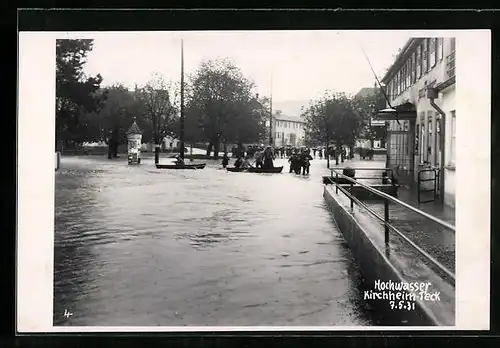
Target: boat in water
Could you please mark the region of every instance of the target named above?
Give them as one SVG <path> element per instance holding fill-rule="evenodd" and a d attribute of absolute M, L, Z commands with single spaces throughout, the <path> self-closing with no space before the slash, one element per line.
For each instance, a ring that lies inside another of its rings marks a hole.
<path fill-rule="evenodd" d="M 200 164 L 186 164 L 182 165 L 170 164 L 156 164 L 156 168 L 159 169 L 204 169 L 206 165 L 207 164 L 204 163 Z"/>
<path fill-rule="evenodd" d="M 265 168 L 267 169 L 261 168 L 252 167 L 248 168 L 241 168 L 229 167 L 225 169 L 230 172 L 240 172 L 259 173 L 281 173 L 283 169 L 283 166 L 279 166 L 281 167 Z"/>

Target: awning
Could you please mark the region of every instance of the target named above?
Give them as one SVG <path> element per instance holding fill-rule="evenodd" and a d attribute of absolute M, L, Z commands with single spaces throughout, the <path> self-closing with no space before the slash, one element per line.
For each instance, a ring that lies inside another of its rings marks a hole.
<path fill-rule="evenodd" d="M 393 108 L 389 108 L 383 109 L 378 111 L 376 116 L 373 120 L 415 120 L 417 116 L 417 112 L 414 104 L 408 102 L 401 105 L 396 106 Z"/>

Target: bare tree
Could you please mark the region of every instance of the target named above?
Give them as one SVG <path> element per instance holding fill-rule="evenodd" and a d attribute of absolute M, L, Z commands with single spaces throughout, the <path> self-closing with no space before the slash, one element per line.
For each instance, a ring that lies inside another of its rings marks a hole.
<path fill-rule="evenodd" d="M 144 117 L 152 127 L 153 137 L 153 141 L 156 145 L 160 145 L 163 138 L 167 135 L 175 136 L 179 132 L 175 127 L 179 109 L 178 104 L 179 89 L 177 84 L 166 80 L 159 74 L 155 73 L 150 81 L 144 86 L 140 88 L 135 87 L 137 96 L 143 104 L 145 113 Z"/>

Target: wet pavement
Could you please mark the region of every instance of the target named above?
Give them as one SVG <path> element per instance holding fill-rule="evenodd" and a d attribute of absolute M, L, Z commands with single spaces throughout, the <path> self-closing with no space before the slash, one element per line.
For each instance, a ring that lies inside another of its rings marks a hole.
<path fill-rule="evenodd" d="M 452 231 L 402 206 L 391 203 L 389 206 L 389 217 L 391 224 L 412 241 L 428 253 L 453 273 L 455 272 L 455 233 Z M 455 210 L 438 202 L 418 203 L 417 195 L 415 189 L 412 190 L 401 187 L 398 191 L 398 199 L 403 201 L 454 226 L 455 224 Z M 385 157 L 381 156 L 376 157 L 371 161 L 364 161 L 357 158 L 353 160 L 349 161 L 349 165 L 355 168 L 385 168 Z M 383 218 L 384 215 L 384 205 L 382 201 L 366 201 L 365 203 L 376 213 Z M 362 175 L 366 177 L 375 176 L 381 176 L 380 171 L 360 170 L 355 175 Z M 393 233 L 391 239 L 405 245 L 405 241 Z M 360 180 L 364 184 L 381 183 L 376 180 L 366 180 Z M 425 260 L 420 253 L 414 251 L 413 256 Z M 381 233 L 383 233 L 383 228 L 381 225 Z M 425 262 L 430 266 L 430 262 Z M 435 270 L 439 273 L 443 272 Z"/>
<path fill-rule="evenodd" d="M 290 174 L 285 160 L 277 160 L 276 165 L 286 165 L 282 174 L 230 173 L 220 169 L 220 161 L 202 161 L 208 164 L 204 170 L 157 170 L 151 158 L 145 158 L 140 166 L 128 166 L 124 158 L 109 160 L 100 156 L 62 157 L 60 170 L 56 174 L 54 314 L 54 325 L 117 326 L 243 326 L 390 325 L 385 318 L 380 318 L 362 298 L 362 278 L 350 252 L 323 201 L 321 175 L 327 175 L 326 160 L 313 160 L 310 177 Z M 74 314 L 69 318 L 64 318 L 65 309 Z M 162 154 L 162 163 L 171 161 Z"/>

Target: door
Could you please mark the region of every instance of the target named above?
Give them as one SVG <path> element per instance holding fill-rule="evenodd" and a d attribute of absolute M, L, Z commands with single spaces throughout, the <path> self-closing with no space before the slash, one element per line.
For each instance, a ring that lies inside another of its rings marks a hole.
<path fill-rule="evenodd" d="M 392 169 L 399 179 L 400 183 L 408 185 L 412 185 L 413 181 L 413 173 L 415 135 L 415 126 L 408 121 L 400 121 L 399 127 L 395 121 L 387 133 L 387 166 Z"/>

